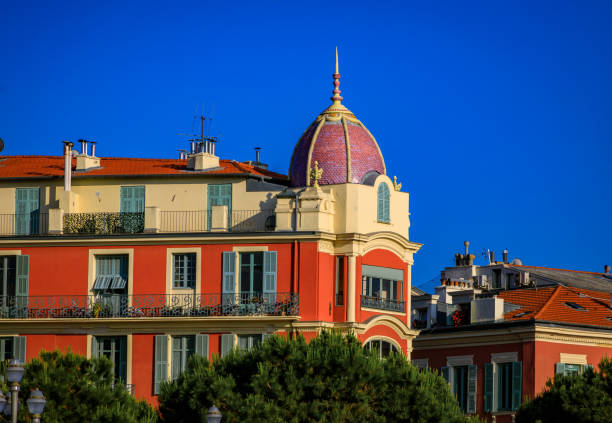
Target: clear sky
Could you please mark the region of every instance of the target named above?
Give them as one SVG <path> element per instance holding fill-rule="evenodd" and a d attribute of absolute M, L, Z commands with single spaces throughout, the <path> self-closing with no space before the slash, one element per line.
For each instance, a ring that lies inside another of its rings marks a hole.
<path fill-rule="evenodd" d="M 253 160 L 253 146 L 263 146 L 262 158 L 272 169 L 286 174 L 293 146 L 310 122 L 331 102 L 334 47 L 339 46 L 342 95 L 345 103 L 378 139 L 390 176 L 396 175 L 410 195 L 411 240 L 425 244 L 414 260 L 413 283 L 416 287 L 439 276 L 439 271 L 453 263 L 453 254 L 463 250 L 463 240 L 471 240 L 472 251 L 509 249 L 511 258 L 520 257 L 525 264 L 595 271 L 612 262 L 612 119 L 612 1 L 549 1 L 323 2 L 125 1 L 41 2 L 0 0 L 0 135 L 6 145 L 3 155 L 61 155 L 61 140 L 84 138 L 98 141 L 98 156 L 177 158 L 176 149 L 188 147 L 185 138 L 175 134 L 192 131 L 194 113 L 203 110 L 214 118 L 209 134 L 222 136 L 216 152 L 224 159 Z"/>

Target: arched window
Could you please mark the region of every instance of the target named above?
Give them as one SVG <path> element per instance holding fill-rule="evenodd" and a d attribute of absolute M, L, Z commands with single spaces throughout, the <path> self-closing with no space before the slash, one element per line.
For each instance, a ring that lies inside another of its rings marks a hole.
<path fill-rule="evenodd" d="M 378 222 L 389 223 L 390 221 L 390 193 L 387 184 L 381 183 L 378 188 L 378 194 L 377 192 L 378 202 L 378 212 L 377 214 L 378 218 Z"/>
<path fill-rule="evenodd" d="M 393 344 L 387 341 L 379 339 L 371 340 L 367 342 L 364 346 L 365 349 L 377 351 L 380 358 L 385 358 L 392 352 L 398 352 L 397 347 Z"/>

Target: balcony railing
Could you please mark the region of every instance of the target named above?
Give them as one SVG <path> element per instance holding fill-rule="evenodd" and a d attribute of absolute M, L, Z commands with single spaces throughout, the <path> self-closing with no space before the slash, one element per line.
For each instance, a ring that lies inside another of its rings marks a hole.
<path fill-rule="evenodd" d="M 140 233 L 144 231 L 144 213 L 112 212 L 97 212 L 95 213 L 68 213 L 64 214 L 64 227 L 63 229 L 65 234 L 111 234 Z"/>
<path fill-rule="evenodd" d="M 398 312 L 405 312 L 405 303 L 404 301 L 388 299 L 377 297 L 373 297 L 361 295 L 361 306 L 365 307 Z"/>
<path fill-rule="evenodd" d="M 245 316 L 294 316 L 299 314 L 299 295 L 295 293 L 248 293 L 246 294 L 142 294 L 129 296 L 120 294 L 31 296 L 0 296 L 0 318 L 8 319 L 67 318 L 107 318 L 184 317 Z"/>
<path fill-rule="evenodd" d="M 216 229 L 212 227 L 212 210 L 197 210 L 195 211 L 160 211 L 160 228 L 159 232 L 171 233 L 190 232 L 206 232 L 215 231 Z M 232 210 L 228 215 L 227 230 L 231 232 L 253 232 L 274 231 L 275 227 L 275 214 L 274 210 Z"/>
<path fill-rule="evenodd" d="M 8 236 L 17 235 L 21 235 L 44 234 L 48 232 L 49 218 L 48 213 L 42 213 L 38 211 L 24 214 L 0 214 L 0 235 Z"/>

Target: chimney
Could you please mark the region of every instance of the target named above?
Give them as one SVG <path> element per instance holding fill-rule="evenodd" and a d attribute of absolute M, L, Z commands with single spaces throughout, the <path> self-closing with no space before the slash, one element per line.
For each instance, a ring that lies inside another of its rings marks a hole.
<path fill-rule="evenodd" d="M 503 262 L 506 264 L 508 264 L 508 251 L 509 250 L 505 249 L 503 251 Z"/>
<path fill-rule="evenodd" d="M 93 141 L 88 142 L 91 144 L 91 156 L 94 157 L 95 157 L 95 151 L 96 143 L 97 142 Z"/>
<path fill-rule="evenodd" d="M 71 176 L 72 168 L 71 170 L 72 164 L 72 148 L 74 144 L 69 141 L 63 141 L 64 145 L 64 191 L 71 191 Z"/>
<path fill-rule="evenodd" d="M 261 147 L 255 147 L 254 150 L 255 148 L 256 156 L 256 163 L 260 163 L 261 162 L 260 159 L 260 153 Z"/>
<path fill-rule="evenodd" d="M 81 154 L 77 155 L 76 171 L 86 171 L 93 168 L 100 168 L 101 164 L 100 158 L 95 157 L 95 142 L 91 141 L 91 142 L 84 139 L 80 139 L 77 141 L 81 143 Z M 92 144 L 92 154 L 91 157 L 88 153 L 88 144 Z"/>
<path fill-rule="evenodd" d="M 610 266 L 608 265 L 604 265 L 604 273 L 606 274 L 610 274 Z"/>
<path fill-rule="evenodd" d="M 261 162 L 261 157 L 260 155 L 261 147 L 255 147 L 254 149 L 256 153 L 256 160 L 254 161 L 248 160 L 250 161 L 243 162 L 246 164 L 264 169 L 268 169 L 268 165 L 264 163 Z"/>
<path fill-rule="evenodd" d="M 495 264 L 495 253 L 494 251 L 490 251 L 489 254 L 489 258 L 490 264 Z"/>
<path fill-rule="evenodd" d="M 81 143 L 81 154 L 84 155 L 89 155 L 87 154 L 88 152 L 87 141 L 83 139 L 80 139 L 77 141 Z"/>
<path fill-rule="evenodd" d="M 465 255 L 468 256 L 469 254 L 469 245 L 470 245 L 469 241 L 464 241 L 465 251 Z"/>

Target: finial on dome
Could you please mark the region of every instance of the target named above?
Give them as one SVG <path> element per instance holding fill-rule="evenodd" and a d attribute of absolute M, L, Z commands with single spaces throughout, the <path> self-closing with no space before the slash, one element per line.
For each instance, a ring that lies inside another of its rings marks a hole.
<path fill-rule="evenodd" d="M 338 62 L 338 50 L 336 46 L 335 59 L 335 72 L 333 75 L 334 80 L 333 85 L 334 83 L 333 97 L 330 97 L 334 104 L 340 104 L 343 99 L 340 95 L 341 92 L 339 88 L 340 82 L 339 80 L 340 78 Z"/>

